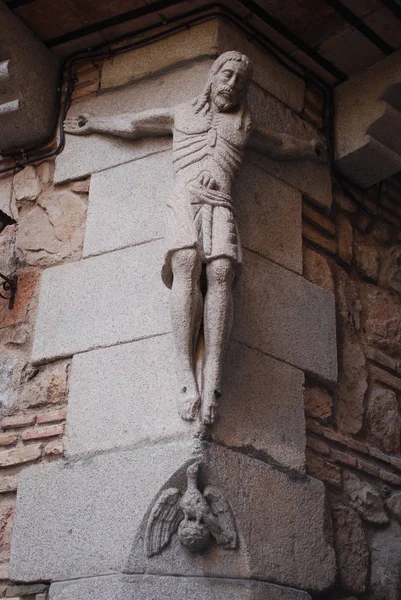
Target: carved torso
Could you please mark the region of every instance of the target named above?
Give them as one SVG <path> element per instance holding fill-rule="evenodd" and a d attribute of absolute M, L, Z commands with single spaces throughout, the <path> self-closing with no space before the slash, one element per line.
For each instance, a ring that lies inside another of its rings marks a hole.
<path fill-rule="evenodd" d="M 176 186 L 180 187 L 195 179 L 204 171 L 209 172 L 217 184 L 217 189 L 225 194 L 231 195 L 232 186 L 242 161 L 243 151 L 249 136 L 251 121 L 248 109 L 241 109 L 236 112 L 214 112 L 210 111 L 206 114 L 195 112 L 195 108 L 191 103 L 176 107 L 173 137 L 173 164 Z"/>

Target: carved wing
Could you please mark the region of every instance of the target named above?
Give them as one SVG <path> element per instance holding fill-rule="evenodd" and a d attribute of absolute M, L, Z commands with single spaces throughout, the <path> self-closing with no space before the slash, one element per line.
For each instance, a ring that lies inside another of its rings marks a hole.
<path fill-rule="evenodd" d="M 235 549 L 237 546 L 237 533 L 233 514 L 230 505 L 222 492 L 215 487 L 209 486 L 204 490 L 204 495 L 210 507 L 210 513 L 204 517 L 204 520 L 218 544 L 222 545 L 225 549 Z"/>
<path fill-rule="evenodd" d="M 183 518 L 183 512 L 179 505 L 181 494 L 176 488 L 169 488 L 160 495 L 152 509 L 148 520 L 145 537 L 145 551 L 147 556 L 150 557 L 159 553 L 169 544 L 172 536 L 177 530 L 179 524 Z"/>

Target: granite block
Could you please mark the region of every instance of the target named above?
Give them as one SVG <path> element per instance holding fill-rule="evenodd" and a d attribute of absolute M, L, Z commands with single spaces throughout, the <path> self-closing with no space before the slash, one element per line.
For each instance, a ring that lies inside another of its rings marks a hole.
<path fill-rule="evenodd" d="M 38 313 L 35 330 L 33 353 L 33 361 L 39 363 L 99 347 L 108 346 L 165 333 L 171 331 L 168 290 L 163 286 L 160 275 L 163 253 L 162 242 L 157 241 L 149 243 L 45 270 L 41 285 Z"/>

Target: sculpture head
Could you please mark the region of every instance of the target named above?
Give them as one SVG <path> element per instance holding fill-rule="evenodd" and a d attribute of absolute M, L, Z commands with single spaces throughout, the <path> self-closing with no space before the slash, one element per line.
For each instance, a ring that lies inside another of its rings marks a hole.
<path fill-rule="evenodd" d="M 212 106 L 220 112 L 227 112 L 238 108 L 246 103 L 246 98 L 252 73 L 252 66 L 251 62 L 245 55 L 235 51 L 230 51 L 222 54 L 215 60 L 211 68 L 206 86 L 202 95 L 194 103 L 196 112 L 203 111 L 208 112 Z"/>

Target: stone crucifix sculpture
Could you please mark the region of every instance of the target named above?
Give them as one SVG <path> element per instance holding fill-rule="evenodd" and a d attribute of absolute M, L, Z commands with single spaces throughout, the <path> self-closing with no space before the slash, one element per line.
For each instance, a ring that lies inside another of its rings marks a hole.
<path fill-rule="evenodd" d="M 64 128 L 67 133 L 78 135 L 100 133 L 132 139 L 148 136 L 173 135 L 173 158 L 174 186 L 167 203 L 166 246 L 162 276 L 165 285 L 172 290 L 171 311 L 176 350 L 178 385 L 178 409 L 182 419 L 195 420 L 201 408 L 201 421 L 207 425 L 213 423 L 221 391 L 222 367 L 232 322 L 233 310 L 232 288 L 236 272 L 241 263 L 241 249 L 233 205 L 233 185 L 241 164 L 245 147 L 263 153 L 276 160 L 305 159 L 319 160 L 322 148 L 318 140 L 306 141 L 297 139 L 289 135 L 272 133 L 252 123 L 247 101 L 247 94 L 252 72 L 251 61 L 244 55 L 234 50 L 219 56 L 212 65 L 206 85 L 200 96 L 193 101 L 170 108 L 159 109 L 102 118 L 88 115 L 66 118 Z M 204 364 L 201 384 L 196 381 L 196 350 L 202 330 L 204 339 Z"/>

